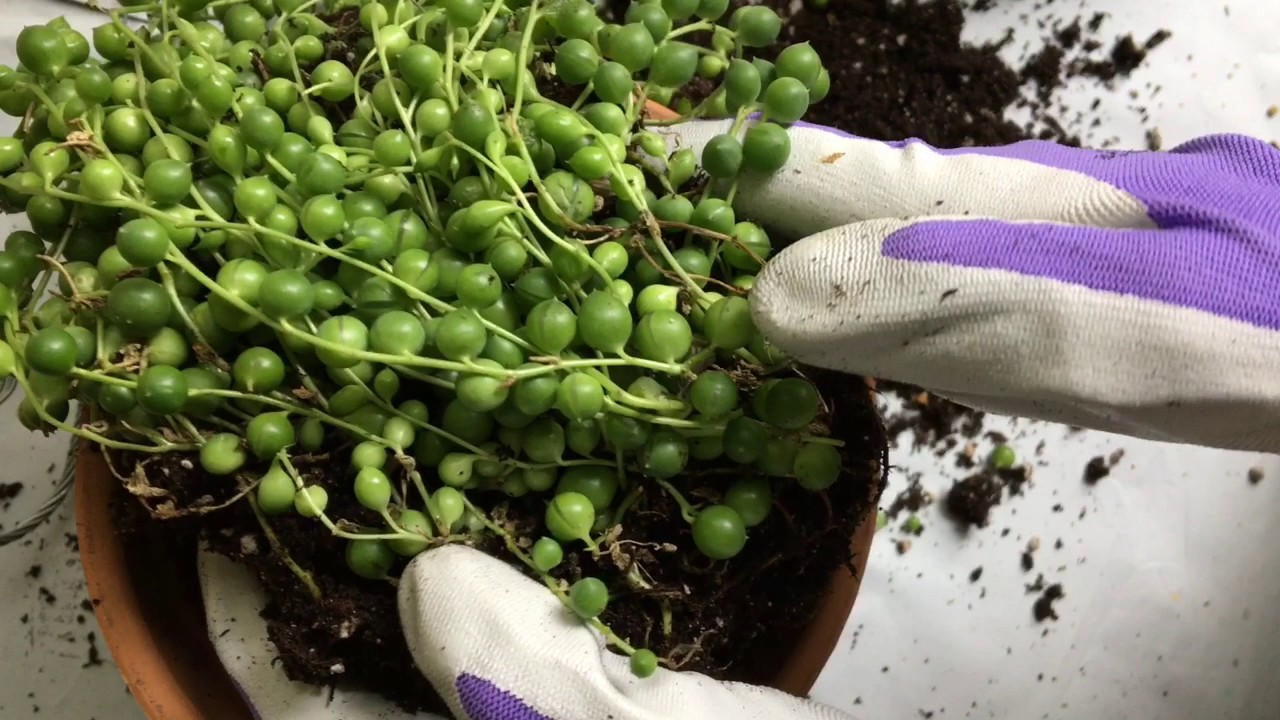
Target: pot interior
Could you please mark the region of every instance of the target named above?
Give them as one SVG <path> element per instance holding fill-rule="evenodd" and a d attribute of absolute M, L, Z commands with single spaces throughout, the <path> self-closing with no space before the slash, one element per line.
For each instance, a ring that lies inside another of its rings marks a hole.
<path fill-rule="evenodd" d="M 224 672 L 207 635 L 196 567 L 196 548 L 190 543 L 149 544 L 128 541 L 115 529 L 112 502 L 129 501 L 98 450 L 82 443 L 77 462 L 76 511 L 82 561 L 92 603 L 106 643 L 134 697 L 151 720 L 251 720 L 253 716 L 232 679 Z M 799 696 L 807 696 L 839 639 L 857 593 L 858 579 L 847 567 L 835 573 L 807 628 L 786 640 L 763 648 L 743 673 L 751 680 Z M 862 521 L 852 541 L 855 573 L 861 576 L 875 528 L 874 511 Z"/>

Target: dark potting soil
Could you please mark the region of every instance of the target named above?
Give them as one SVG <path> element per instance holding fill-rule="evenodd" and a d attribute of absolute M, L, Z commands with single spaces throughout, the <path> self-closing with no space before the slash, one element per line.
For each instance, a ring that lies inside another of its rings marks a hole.
<path fill-rule="evenodd" d="M 132 542 L 173 548 L 171 562 L 183 563 L 194 554 L 198 538 L 203 538 L 211 549 L 245 565 L 257 578 L 270 601 L 263 614 L 280 663 L 290 679 L 320 685 L 344 685 L 383 694 L 408 710 L 446 712 L 443 703 L 416 669 L 400 631 L 395 592 L 389 584 L 364 581 L 354 576 L 346 566 L 343 542 L 329 535 L 319 523 L 292 514 L 270 519 L 272 531 L 297 565 L 308 571 L 324 597 L 317 603 L 272 548 L 247 504 L 241 500 L 214 512 L 200 513 L 201 509 L 224 505 L 236 496 L 235 484 L 202 472 L 195 457 L 171 455 L 157 458 L 133 473 L 149 489 L 139 494 L 119 493 L 113 509 L 117 524 Z M 324 485 L 331 492 L 328 513 L 355 521 L 372 521 L 367 510 L 354 501 L 345 472 L 349 447 L 335 454 L 294 458 L 309 483 Z"/>
<path fill-rule="evenodd" d="M 893 140 L 915 137 L 939 146 L 1002 144 L 1025 138 L 1022 128 L 1006 118 L 1006 111 L 1019 99 L 1021 82 L 1018 73 L 999 58 L 995 46 L 977 47 L 962 44 L 963 10 L 959 2 L 889 2 L 885 0 L 842 0 L 830 3 L 825 10 L 800 9 L 782 31 L 786 43 L 808 41 L 816 48 L 831 76 L 831 89 L 827 99 L 810 109 L 806 121 L 837 127 L 853 134 L 874 139 Z M 770 0 L 769 4 L 780 9 L 790 7 L 790 0 Z"/>

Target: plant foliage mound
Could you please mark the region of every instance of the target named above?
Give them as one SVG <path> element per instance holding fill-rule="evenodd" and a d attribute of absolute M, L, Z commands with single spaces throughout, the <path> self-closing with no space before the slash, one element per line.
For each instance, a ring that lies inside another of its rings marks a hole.
<path fill-rule="evenodd" d="M 495 541 L 626 654 L 638 676 L 652 674 L 660 658 L 614 633 L 599 620 L 612 596 L 653 587 L 644 563 L 665 549 L 629 546 L 623 528 L 656 505 L 675 508 L 709 566 L 738 557 L 784 486 L 823 494 L 843 475 L 842 441 L 831 438 L 828 404 L 815 384 L 757 333 L 747 299 L 756 273 L 776 247 L 764 228 L 736 217 L 732 201 L 740 177 L 774 174 L 789 157 L 787 129 L 829 90 L 829 76 L 809 44 L 791 45 L 771 63 L 751 55 L 779 38 L 780 19 L 764 6 L 728 10 L 729 0 L 652 0 L 630 4 L 621 23 L 607 22 L 587 0 L 313 1 L 180 0 L 117 10 L 87 38 L 60 19 L 20 31 L 18 68 L 0 68 L 0 109 L 21 120 L 17 134 L 0 140 L 0 195 L 9 212 L 25 212 L 32 230 L 12 233 L 0 253 L 0 375 L 15 377 L 25 391 L 19 418 L 32 430 L 70 432 L 133 460 L 141 473 L 155 455 L 183 454 L 250 506 L 266 533 L 281 515 L 299 514 L 345 540 L 348 569 L 363 579 L 388 579 L 406 559 L 442 543 Z M 658 125 L 696 118 L 732 118 L 732 127 L 699 152 L 669 145 Z M 336 514 L 331 492 L 298 468 L 337 449 L 358 514 Z M 622 588 L 587 573 L 569 584 L 556 574 L 568 553 L 611 559 L 624 571 Z M 539 499 L 540 528 L 518 527 L 494 498 Z M 682 480 L 694 472 L 720 477 L 715 497 L 691 496 Z M 320 595 L 308 572 L 278 546 L 301 582 Z M 652 120 L 653 103 L 673 107 L 679 119 Z"/>

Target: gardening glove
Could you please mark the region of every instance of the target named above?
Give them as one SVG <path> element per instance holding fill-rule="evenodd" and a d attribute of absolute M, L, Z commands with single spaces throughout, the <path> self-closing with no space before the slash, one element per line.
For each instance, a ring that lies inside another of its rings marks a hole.
<path fill-rule="evenodd" d="M 402 576 L 399 594 L 400 615 L 409 647 L 419 667 L 460 718 L 467 720 L 712 720 L 849 720 L 848 716 L 830 708 L 766 688 L 716 681 L 704 675 L 659 669 L 655 675 L 641 680 L 631 673 L 628 660 L 606 649 L 602 639 L 543 586 L 501 561 L 466 547 L 448 546 L 419 555 Z"/>
<path fill-rule="evenodd" d="M 607 650 L 601 637 L 570 612 L 548 589 L 499 560 L 467 547 L 447 546 L 418 555 L 401 577 L 399 591 L 400 616 L 408 645 L 418 667 L 461 720 L 716 720 L 851 720 L 841 712 L 770 689 L 735 683 L 721 683 L 702 675 L 659 669 L 654 676 L 641 680 L 631 673 L 627 659 Z M 288 681 L 278 665 L 260 613 L 266 602 L 254 579 L 239 565 L 211 553 L 202 553 L 200 567 L 210 636 L 227 669 L 263 720 L 387 720 L 411 717 L 387 701 L 366 693 L 343 691 L 330 696 L 326 690 Z"/>
<path fill-rule="evenodd" d="M 756 322 L 766 337 L 795 358 L 813 365 L 921 386 L 969 407 L 1157 439 L 1242 450 L 1280 451 L 1280 375 L 1273 367 L 1280 345 L 1280 152 L 1259 140 L 1227 135 L 1200 138 L 1167 152 L 1084 151 L 1037 140 L 990 148 L 936 149 L 917 141 L 877 142 L 820 126 L 797 124 L 790 129 L 791 157 L 777 174 L 743 178 L 734 208 L 795 243 L 766 264 L 750 295 Z M 729 123 L 706 121 L 666 128 L 669 145 L 700 148 Z"/>

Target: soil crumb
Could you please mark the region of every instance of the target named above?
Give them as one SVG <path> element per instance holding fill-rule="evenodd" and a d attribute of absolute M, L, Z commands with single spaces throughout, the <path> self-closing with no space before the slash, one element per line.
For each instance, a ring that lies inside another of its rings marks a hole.
<path fill-rule="evenodd" d="M 916 513 L 933 502 L 934 498 L 921 484 L 921 477 L 919 473 L 911 475 L 908 481 L 908 487 L 901 492 L 887 508 L 886 513 L 890 518 L 896 519 L 901 512 L 905 510 L 911 513 Z"/>
<path fill-rule="evenodd" d="M 88 644 L 87 657 L 86 661 L 82 664 L 82 668 L 88 668 L 100 666 L 104 664 L 97 642 L 96 633 L 91 631 L 87 634 L 86 639 Z"/>
<path fill-rule="evenodd" d="M 1084 466 L 1084 483 L 1095 487 L 1102 479 L 1107 477 L 1124 456 L 1124 450 L 1117 450 L 1109 456 L 1099 455 L 1090 459 Z"/>
<path fill-rule="evenodd" d="M 892 445 L 899 448 L 898 441 L 903 434 L 908 435 L 911 442 L 910 449 L 917 450 L 928 449 L 940 458 L 967 441 L 981 436 L 985 414 L 965 407 L 923 390 L 895 383 L 881 383 L 882 390 L 896 395 L 902 399 L 902 409 L 886 418 L 886 433 Z M 959 452 L 964 453 L 963 446 Z"/>
<path fill-rule="evenodd" d="M 1159 47 L 1172 36 L 1169 31 L 1161 29 L 1156 31 L 1145 41 L 1139 44 L 1130 33 L 1117 38 L 1105 60 L 1082 61 L 1070 71 L 1073 76 L 1090 76 L 1107 82 L 1130 74 L 1145 61 L 1149 53 Z"/>
<path fill-rule="evenodd" d="M 1061 583 L 1047 586 L 1041 595 L 1033 604 L 1033 616 L 1038 623 L 1047 620 L 1058 621 L 1059 617 L 1053 604 L 1065 596 Z"/>
<path fill-rule="evenodd" d="M 1035 594 L 1043 591 L 1046 586 L 1044 575 L 1039 573 L 1033 583 L 1025 585 L 1024 588 L 1027 594 Z"/>
<path fill-rule="evenodd" d="M 12 502 L 22 491 L 24 487 L 23 483 L 19 482 L 14 482 L 10 483 L 0 483 L 0 510 L 7 510 L 11 507 Z"/>
<path fill-rule="evenodd" d="M 953 517 L 966 526 L 987 527 L 992 508 L 1001 502 L 1003 488 L 992 474 L 983 472 L 971 476 L 953 484 L 946 497 L 946 507 Z"/>
<path fill-rule="evenodd" d="M 999 480 L 1009 491 L 1011 495 L 1021 495 L 1025 486 L 1031 478 L 1031 466 L 1025 464 L 1007 468 L 996 471 Z"/>

